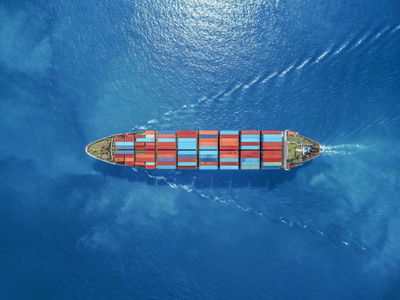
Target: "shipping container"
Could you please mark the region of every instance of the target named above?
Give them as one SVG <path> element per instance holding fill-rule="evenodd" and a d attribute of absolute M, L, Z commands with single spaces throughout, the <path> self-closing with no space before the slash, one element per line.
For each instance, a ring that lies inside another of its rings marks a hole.
<path fill-rule="evenodd" d="M 119 149 L 121 150 L 116 150 L 114 153 L 117 155 L 124 155 L 129 154 L 133 155 L 134 154 L 134 150 L 125 150 Z"/>
<path fill-rule="evenodd" d="M 246 151 L 241 151 L 240 156 L 240 168 L 243 169 L 260 169 L 260 151 L 250 151 L 244 150 Z"/>
<path fill-rule="evenodd" d="M 134 141 L 135 138 L 133 133 L 131 134 L 125 134 L 125 141 Z"/>
<path fill-rule="evenodd" d="M 115 136 L 113 140 L 115 141 L 113 142 L 121 141 L 125 141 L 125 140 L 124 136 Z"/>
<path fill-rule="evenodd" d="M 218 151 L 216 150 L 212 151 L 208 150 L 200 150 L 199 153 L 199 169 L 218 169 Z"/>
<path fill-rule="evenodd" d="M 283 136 L 284 135 L 280 132 L 278 133 L 272 133 L 262 134 L 262 141 L 265 142 L 282 142 Z"/>
<path fill-rule="evenodd" d="M 159 169 L 175 169 L 176 167 L 176 155 L 177 155 L 176 151 L 170 151 L 162 150 L 158 150 L 157 153 L 157 161 L 156 168 Z"/>
<path fill-rule="evenodd" d="M 130 166 L 134 166 L 135 164 L 135 159 L 133 154 L 128 154 L 130 155 L 125 155 L 125 165 Z"/>
<path fill-rule="evenodd" d="M 177 154 L 178 160 L 178 165 L 177 163 L 178 168 L 197 168 L 197 150 L 178 150 Z"/>
<path fill-rule="evenodd" d="M 116 141 L 114 144 L 117 149 L 123 148 L 127 148 L 132 149 L 134 148 L 134 141 Z"/>
<path fill-rule="evenodd" d="M 262 134 L 282 134 L 282 131 L 276 130 L 264 130 L 263 129 Z"/>
<path fill-rule="evenodd" d="M 265 169 L 280 169 L 282 167 L 282 163 L 280 162 L 264 162 L 263 160 L 262 164 L 262 168 Z"/>
<path fill-rule="evenodd" d="M 220 151 L 220 155 L 219 162 L 220 169 L 232 170 L 233 169 L 239 169 L 239 151 Z"/>
<path fill-rule="evenodd" d="M 176 149 L 177 146 L 176 141 L 176 135 L 175 131 L 158 131 L 156 136 L 157 138 L 157 149 L 166 149 L 164 150 L 171 149 Z"/>
<path fill-rule="evenodd" d="M 262 149 L 265 150 L 272 150 L 281 151 L 283 147 L 283 146 L 282 142 L 263 142 L 262 145 Z"/>
<path fill-rule="evenodd" d="M 262 155 L 262 159 L 263 163 L 266 162 L 271 162 L 282 163 L 282 157 L 283 155 L 281 151 L 263 151 Z"/>
<path fill-rule="evenodd" d="M 123 163 L 124 161 L 124 155 L 116 154 L 114 156 L 114 162 L 119 163 Z"/>
<path fill-rule="evenodd" d="M 179 137 L 178 135 L 178 150 L 196 150 L 197 148 L 197 138 L 189 137 Z"/>
<path fill-rule="evenodd" d="M 199 150 L 218 150 L 218 131 L 199 131 Z"/>
<path fill-rule="evenodd" d="M 147 168 L 151 168 L 155 167 L 155 151 L 153 150 L 136 150 L 135 157 L 135 165 L 143 166 L 143 165 Z"/>
<path fill-rule="evenodd" d="M 233 130 L 222 130 L 224 131 L 220 131 L 219 140 L 219 149 L 222 150 L 238 150 L 239 148 L 239 131 Z"/>
<path fill-rule="evenodd" d="M 243 150 L 259 150 L 260 148 L 260 131 L 241 131 L 240 142 L 240 149 Z"/>

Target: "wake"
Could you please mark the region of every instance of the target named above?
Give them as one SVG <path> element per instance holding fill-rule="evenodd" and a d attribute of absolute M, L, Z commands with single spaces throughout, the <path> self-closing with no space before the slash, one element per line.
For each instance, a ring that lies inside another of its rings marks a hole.
<path fill-rule="evenodd" d="M 342 144 L 338 145 L 321 145 L 321 155 L 338 156 L 353 155 L 367 149 L 369 147 L 359 144 Z"/>

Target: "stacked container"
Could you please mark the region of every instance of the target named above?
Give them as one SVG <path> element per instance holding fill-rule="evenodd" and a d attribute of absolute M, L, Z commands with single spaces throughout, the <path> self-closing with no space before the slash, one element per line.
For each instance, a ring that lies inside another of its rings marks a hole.
<path fill-rule="evenodd" d="M 260 131 L 237 131 L 231 130 L 218 132 L 208 130 L 206 131 L 160 131 L 148 131 L 115 136 L 113 140 L 114 158 L 115 163 L 131 166 L 135 165 L 151 169 L 197 169 L 240 169 L 260 169 L 260 165 L 264 169 L 278 169 L 282 167 L 283 131 L 263 131 L 260 137 Z M 293 131 L 288 133 L 294 135 Z"/>
<path fill-rule="evenodd" d="M 262 169 L 280 169 L 282 166 L 282 155 L 283 139 L 283 135 L 281 131 L 262 131 Z"/>
<path fill-rule="evenodd" d="M 157 131 L 157 137 L 156 135 L 157 143 L 157 149 L 162 150 L 174 150 L 178 149 L 175 147 L 177 146 L 176 141 L 176 132 L 174 131 Z"/>
<path fill-rule="evenodd" d="M 246 150 L 248 151 L 241 151 L 241 160 L 240 158 L 241 163 L 240 168 L 243 169 L 251 170 L 260 169 L 260 151 L 252 151 Z"/>
<path fill-rule="evenodd" d="M 155 131 L 144 131 L 146 132 L 135 133 L 135 150 L 136 148 L 135 157 L 135 166 L 142 166 L 148 169 L 155 169 Z"/>
<path fill-rule="evenodd" d="M 135 157 L 134 153 L 135 145 L 135 141 L 134 143 L 135 138 L 134 134 L 125 134 L 125 143 L 130 143 L 129 145 L 131 148 L 131 150 L 129 150 L 129 153 L 125 154 L 125 165 L 130 166 L 134 166 L 135 164 Z"/>
<path fill-rule="evenodd" d="M 156 168 L 159 169 L 176 169 L 176 150 L 157 150 L 157 159 Z"/>
<path fill-rule="evenodd" d="M 197 131 L 177 131 L 178 147 L 178 169 L 197 169 Z"/>
<path fill-rule="evenodd" d="M 175 131 L 158 131 L 156 136 L 157 144 L 156 142 L 157 148 L 157 156 L 156 169 L 176 169 L 176 149 L 177 145 L 176 140 L 176 135 Z"/>
<path fill-rule="evenodd" d="M 219 150 L 220 148 L 219 157 L 220 155 L 219 161 L 220 169 L 239 169 L 239 131 L 234 131 L 231 130 L 227 131 L 220 131 L 219 142 Z"/>
<path fill-rule="evenodd" d="M 241 131 L 240 149 L 243 151 L 244 150 L 260 150 L 260 131 Z"/>
<path fill-rule="evenodd" d="M 199 169 L 218 169 L 218 131 L 199 131 Z"/>
<path fill-rule="evenodd" d="M 241 154 L 241 160 L 240 158 L 241 163 L 240 168 L 249 170 L 260 169 L 260 131 L 241 131 L 240 147 L 241 151 L 240 156 Z"/>
<path fill-rule="evenodd" d="M 122 136 L 118 136 L 114 138 L 114 150 L 115 148 L 114 157 L 114 162 L 119 163 L 123 163 L 126 165 L 134 165 L 134 151 L 135 147 L 134 140 L 134 134 L 126 134 Z"/>

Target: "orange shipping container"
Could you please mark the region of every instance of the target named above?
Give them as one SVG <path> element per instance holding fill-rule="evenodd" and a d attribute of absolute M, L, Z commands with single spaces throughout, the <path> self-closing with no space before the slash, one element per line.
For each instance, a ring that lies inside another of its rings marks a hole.
<path fill-rule="evenodd" d="M 218 131 L 208 130 L 200 130 L 199 133 L 200 135 L 205 134 L 216 134 L 220 133 Z"/>

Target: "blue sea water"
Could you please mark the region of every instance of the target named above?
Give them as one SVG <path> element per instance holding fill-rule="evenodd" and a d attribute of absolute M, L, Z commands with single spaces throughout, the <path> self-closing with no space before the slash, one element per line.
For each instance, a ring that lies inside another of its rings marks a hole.
<path fill-rule="evenodd" d="M 177 1 L 4 1 L 0 1 L 0 171 L 0 299 L 400 299 L 400 129 L 400 2 L 394 0 L 372 1 L 261 1 L 199 0 Z M 290 172 L 216 172 L 208 171 L 168 172 L 136 170 L 103 164 L 88 157 L 83 150 L 86 144 L 103 136 L 142 128 L 159 129 L 292 129 L 321 142 L 325 150 L 321 158 Z"/>

